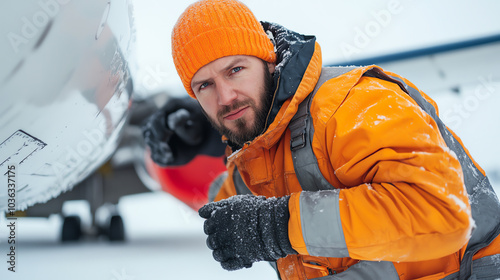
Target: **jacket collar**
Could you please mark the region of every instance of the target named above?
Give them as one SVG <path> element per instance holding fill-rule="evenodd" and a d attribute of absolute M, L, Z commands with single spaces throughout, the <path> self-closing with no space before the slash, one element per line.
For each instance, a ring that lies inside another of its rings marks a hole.
<path fill-rule="evenodd" d="M 273 75 L 274 79 L 274 94 L 272 104 L 267 117 L 266 126 L 263 133 L 244 146 L 257 144 L 258 141 L 262 145 L 269 147 L 275 143 L 288 124 L 290 120 L 296 112 L 298 104 L 313 90 L 321 71 L 321 52 L 315 36 L 309 36 L 300 34 L 285 28 L 275 23 L 261 22 L 264 29 L 273 42 L 277 56 L 277 64 Z M 241 148 L 228 143 L 231 147 L 233 152 Z"/>
<path fill-rule="evenodd" d="M 308 36 L 297 33 L 277 24 L 266 22 L 262 22 L 264 29 L 273 42 L 275 46 L 277 57 L 277 63 L 274 76 L 274 83 L 275 91 L 273 101 L 268 118 L 266 128 L 273 122 L 281 107 L 285 101 L 294 95 L 304 75 L 315 49 L 315 44 L 316 40 L 315 36 Z"/>

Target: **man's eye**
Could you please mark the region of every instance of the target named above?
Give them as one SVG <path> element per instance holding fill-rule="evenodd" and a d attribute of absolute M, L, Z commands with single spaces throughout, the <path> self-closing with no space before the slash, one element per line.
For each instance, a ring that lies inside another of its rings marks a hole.
<path fill-rule="evenodd" d="M 243 67 L 237 67 L 233 68 L 231 72 L 234 73 L 238 72 L 243 69 L 241 68 Z"/>
<path fill-rule="evenodd" d="M 199 88 L 200 90 L 205 88 L 210 85 L 209 84 L 208 82 L 207 82 L 205 82 L 201 84 Z"/>

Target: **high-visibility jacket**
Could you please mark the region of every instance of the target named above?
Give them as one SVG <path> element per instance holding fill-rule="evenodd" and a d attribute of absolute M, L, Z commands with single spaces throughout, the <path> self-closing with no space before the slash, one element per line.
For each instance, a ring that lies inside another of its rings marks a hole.
<path fill-rule="evenodd" d="M 251 193 L 268 197 L 289 195 L 289 238 L 293 248 L 300 254 L 278 259 L 277 266 L 282 279 L 310 279 L 351 270 L 369 274 L 374 279 L 384 274 L 383 279 L 440 279 L 460 271 L 460 263 L 468 254 L 475 259 L 500 253 L 498 200 L 491 188 L 481 188 L 488 183 L 484 172 L 463 147 L 459 138 L 449 130 L 441 133 L 436 103 L 404 78 L 374 66 L 361 67 L 323 83 L 314 96 L 310 108 L 314 130 L 312 137 L 312 149 L 321 173 L 333 189 L 310 192 L 298 182 L 290 147 L 291 136 L 288 127 L 300 104 L 315 88 L 321 72 L 321 51 L 313 36 L 299 39 L 291 46 L 305 45 L 292 51 L 291 60 L 280 69 L 275 99 L 283 101 L 273 103 L 276 114 L 265 132 L 236 151 L 228 149 L 228 176 L 215 199 L 220 200 L 240 193 L 237 180 L 241 180 Z M 372 68 L 399 79 L 418 93 L 430 108 L 424 108 L 398 84 L 364 74 Z M 470 182 L 470 190 L 465 187 L 464 181 Z M 464 154 L 456 155 L 460 147 Z M 292 90 L 292 96 L 283 99 Z"/>

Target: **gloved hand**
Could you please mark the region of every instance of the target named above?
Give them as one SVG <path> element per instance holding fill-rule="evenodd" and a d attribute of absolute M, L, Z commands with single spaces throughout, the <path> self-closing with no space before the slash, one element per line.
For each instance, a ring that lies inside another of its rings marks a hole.
<path fill-rule="evenodd" d="M 209 122 L 203 114 L 199 105 L 196 100 L 187 97 L 185 98 L 173 98 L 169 100 L 165 106 L 153 114 L 143 123 L 142 130 L 146 145 L 150 148 L 152 160 L 160 166 L 174 166 L 183 165 L 189 162 L 198 154 L 204 154 L 214 156 L 223 156 L 226 144 L 222 143 L 220 134 L 212 128 Z"/>
<path fill-rule="evenodd" d="M 291 246 L 288 236 L 288 222 L 289 218 L 288 205 L 289 196 L 277 198 L 266 198 L 262 196 L 244 195 L 237 195 L 224 200 L 207 204 L 199 210 L 199 215 L 203 218 L 207 219 L 204 224 L 204 231 L 208 235 L 207 246 L 213 250 L 214 259 L 220 262 L 223 268 L 227 270 L 235 270 L 251 267 L 254 262 L 263 261 L 275 261 L 288 255 L 297 253 Z"/>

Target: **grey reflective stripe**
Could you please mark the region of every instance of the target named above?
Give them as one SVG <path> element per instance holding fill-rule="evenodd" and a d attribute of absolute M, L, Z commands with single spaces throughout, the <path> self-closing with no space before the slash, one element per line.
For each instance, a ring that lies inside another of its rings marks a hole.
<path fill-rule="evenodd" d="M 392 262 L 382 261 L 381 262 L 375 261 L 360 261 L 360 262 L 352 266 L 342 273 L 316 278 L 310 279 L 313 280 L 373 280 L 400 280 L 399 276 Z"/>
<path fill-rule="evenodd" d="M 210 184 L 208 194 L 208 202 L 213 202 L 216 196 L 219 192 L 222 186 L 222 185 L 228 176 L 228 172 L 226 171 L 225 171 L 222 173 Z"/>
<path fill-rule="evenodd" d="M 473 279 L 481 280 L 490 279 L 500 279 L 500 254 L 488 256 L 477 259 L 472 262 L 472 275 L 468 279 L 472 280 Z M 441 279 L 442 280 L 456 280 L 460 279 L 459 276 L 460 272 L 456 272 Z"/>
<path fill-rule="evenodd" d="M 213 201 L 220 190 L 224 182 L 228 176 L 228 172 L 226 171 L 222 173 L 210 184 L 209 188 L 208 197 L 209 202 Z M 243 194 L 252 194 L 251 192 L 243 181 L 239 172 L 238 171 L 236 167 L 235 168 L 233 175 L 233 179 L 235 190 L 238 195 Z"/>
<path fill-rule="evenodd" d="M 252 193 L 248 188 L 242 179 L 237 167 L 235 167 L 233 174 L 233 181 L 237 195 L 248 194 L 252 194 Z"/>
<path fill-rule="evenodd" d="M 470 201 L 472 216 L 475 222 L 476 227 L 473 231 L 467 247 L 466 252 L 461 263 L 459 279 L 468 279 L 471 274 L 472 268 L 472 256 L 479 250 L 489 245 L 500 233 L 500 203 L 487 177 L 484 176 L 474 164 L 458 141 L 452 134 L 438 116 L 434 107 L 414 88 L 407 85 L 404 81 L 397 77 L 391 77 L 374 67 L 366 73 L 366 75 L 397 83 L 426 113 L 432 117 L 437 124 L 441 134 L 449 149 L 455 153 L 461 165 L 464 177 L 464 181 Z"/>
<path fill-rule="evenodd" d="M 492 279 L 500 279 L 500 254 L 496 254 L 498 255 L 487 256 L 473 261 L 472 268 L 472 273 L 471 278 L 479 280 Z"/>
<path fill-rule="evenodd" d="M 346 73 L 357 67 L 328 67 L 323 69 L 313 92 L 304 99 L 299 106 L 297 112 L 290 122 L 289 127 L 291 134 L 291 139 L 290 146 L 292 153 L 292 158 L 296 175 L 302 189 L 308 191 L 312 191 L 324 189 L 333 189 L 333 187 L 322 175 L 318 166 L 317 160 L 312 150 L 312 138 L 314 134 L 314 129 L 311 116 L 309 112 L 311 102 L 314 96 L 323 83 L 333 78 Z"/>
<path fill-rule="evenodd" d="M 302 226 L 302 230 L 303 238 L 307 248 L 308 253 L 313 256 L 333 257 L 340 258 L 349 256 L 344 236 L 340 218 L 339 203 L 339 190 L 324 190 L 312 192 L 304 191 L 300 195 L 300 214 Z"/>

